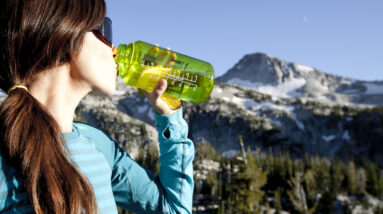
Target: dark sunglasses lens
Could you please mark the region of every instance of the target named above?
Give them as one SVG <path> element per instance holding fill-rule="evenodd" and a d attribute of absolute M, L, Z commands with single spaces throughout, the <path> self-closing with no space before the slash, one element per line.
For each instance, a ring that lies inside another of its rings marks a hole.
<path fill-rule="evenodd" d="M 112 22 L 110 18 L 106 16 L 103 22 L 98 28 L 97 30 L 100 32 L 106 41 L 106 42 L 110 44 L 111 47 L 112 43 L 112 26 Z"/>
<path fill-rule="evenodd" d="M 107 46 L 112 47 L 112 44 L 107 41 L 104 37 L 99 30 L 94 30 L 92 31 L 95 36 L 102 42 L 107 45 Z"/>

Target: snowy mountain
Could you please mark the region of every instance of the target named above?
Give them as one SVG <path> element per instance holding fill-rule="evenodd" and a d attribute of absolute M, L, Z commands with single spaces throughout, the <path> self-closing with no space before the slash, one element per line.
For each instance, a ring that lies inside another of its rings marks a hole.
<path fill-rule="evenodd" d="M 245 147 L 267 151 L 289 151 L 292 156 L 301 157 L 306 153 L 323 155 L 328 157 L 355 158 L 368 158 L 377 162 L 383 166 L 383 147 L 379 145 L 383 138 L 383 111 L 379 104 L 383 102 L 383 83 L 353 80 L 321 72 L 312 67 L 286 62 L 265 54 L 247 55 L 223 76 L 218 78 L 209 100 L 199 105 L 184 103 L 185 116 L 190 128 L 189 136 L 194 142 L 205 141 L 211 143 L 216 150 L 224 154 L 240 150 L 241 146 L 238 141 L 238 136 L 242 136 Z M 154 126 L 153 112 L 146 100 L 120 82 L 118 92 L 121 96 L 116 107 L 130 116 Z"/>
<path fill-rule="evenodd" d="M 331 105 L 337 104 L 360 105 L 369 105 L 374 106 L 383 104 L 383 81 L 379 81 L 372 82 L 355 80 L 322 72 L 312 67 L 284 61 L 267 54 L 259 53 L 244 56 L 235 66 L 222 76 L 216 79 L 217 81 L 229 84 L 232 84 L 252 89 L 262 93 L 268 94 L 280 98 L 305 98 Z"/>

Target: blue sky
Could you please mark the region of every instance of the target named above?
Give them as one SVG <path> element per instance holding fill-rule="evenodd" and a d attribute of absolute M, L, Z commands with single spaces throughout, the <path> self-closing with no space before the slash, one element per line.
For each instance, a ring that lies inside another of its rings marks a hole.
<path fill-rule="evenodd" d="M 108 16 L 113 19 L 114 44 L 127 43 L 140 40 L 170 48 L 175 51 L 210 62 L 215 68 L 216 76 L 220 76 L 236 64 L 244 55 L 259 52 L 267 53 L 286 61 L 312 66 L 324 72 L 362 80 L 383 80 L 383 0 L 247 0 L 148 0 L 144 1 L 134 0 L 106 0 Z"/>

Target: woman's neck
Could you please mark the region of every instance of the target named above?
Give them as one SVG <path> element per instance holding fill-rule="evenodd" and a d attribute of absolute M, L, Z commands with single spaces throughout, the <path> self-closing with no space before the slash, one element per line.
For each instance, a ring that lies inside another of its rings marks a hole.
<path fill-rule="evenodd" d="M 67 64 L 61 66 L 39 72 L 31 82 L 29 85 L 29 93 L 35 98 L 46 108 L 56 121 L 60 128 L 62 133 L 67 133 L 72 132 L 72 127 L 75 110 L 81 99 L 87 95 L 91 90 L 89 87 L 77 79 L 76 76 L 71 74 L 70 66 Z"/>

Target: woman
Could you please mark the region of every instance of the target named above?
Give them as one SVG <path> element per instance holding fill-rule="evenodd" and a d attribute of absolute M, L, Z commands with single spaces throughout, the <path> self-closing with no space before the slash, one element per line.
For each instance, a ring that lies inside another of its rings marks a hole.
<path fill-rule="evenodd" d="M 145 93 L 156 113 L 157 127 L 159 133 L 161 169 L 158 175 L 154 176 L 140 167 L 119 147 L 102 132 L 88 125 L 72 122 L 75 108 L 83 97 L 90 92 L 100 92 L 110 95 L 114 92 L 117 72 L 113 56 L 112 46 L 100 31 L 105 15 L 105 4 L 103 0 L 3 0 L 0 4 L 1 11 L 0 66 L 0 88 L 9 94 L 0 107 L 0 213 L 117 213 L 117 205 L 134 212 L 143 213 L 191 213 L 193 184 L 192 163 L 194 152 L 193 144 L 187 137 L 187 123 L 182 119 L 182 109 L 172 110 L 160 98 L 166 87 L 166 81 L 161 81 L 151 93 Z"/>

